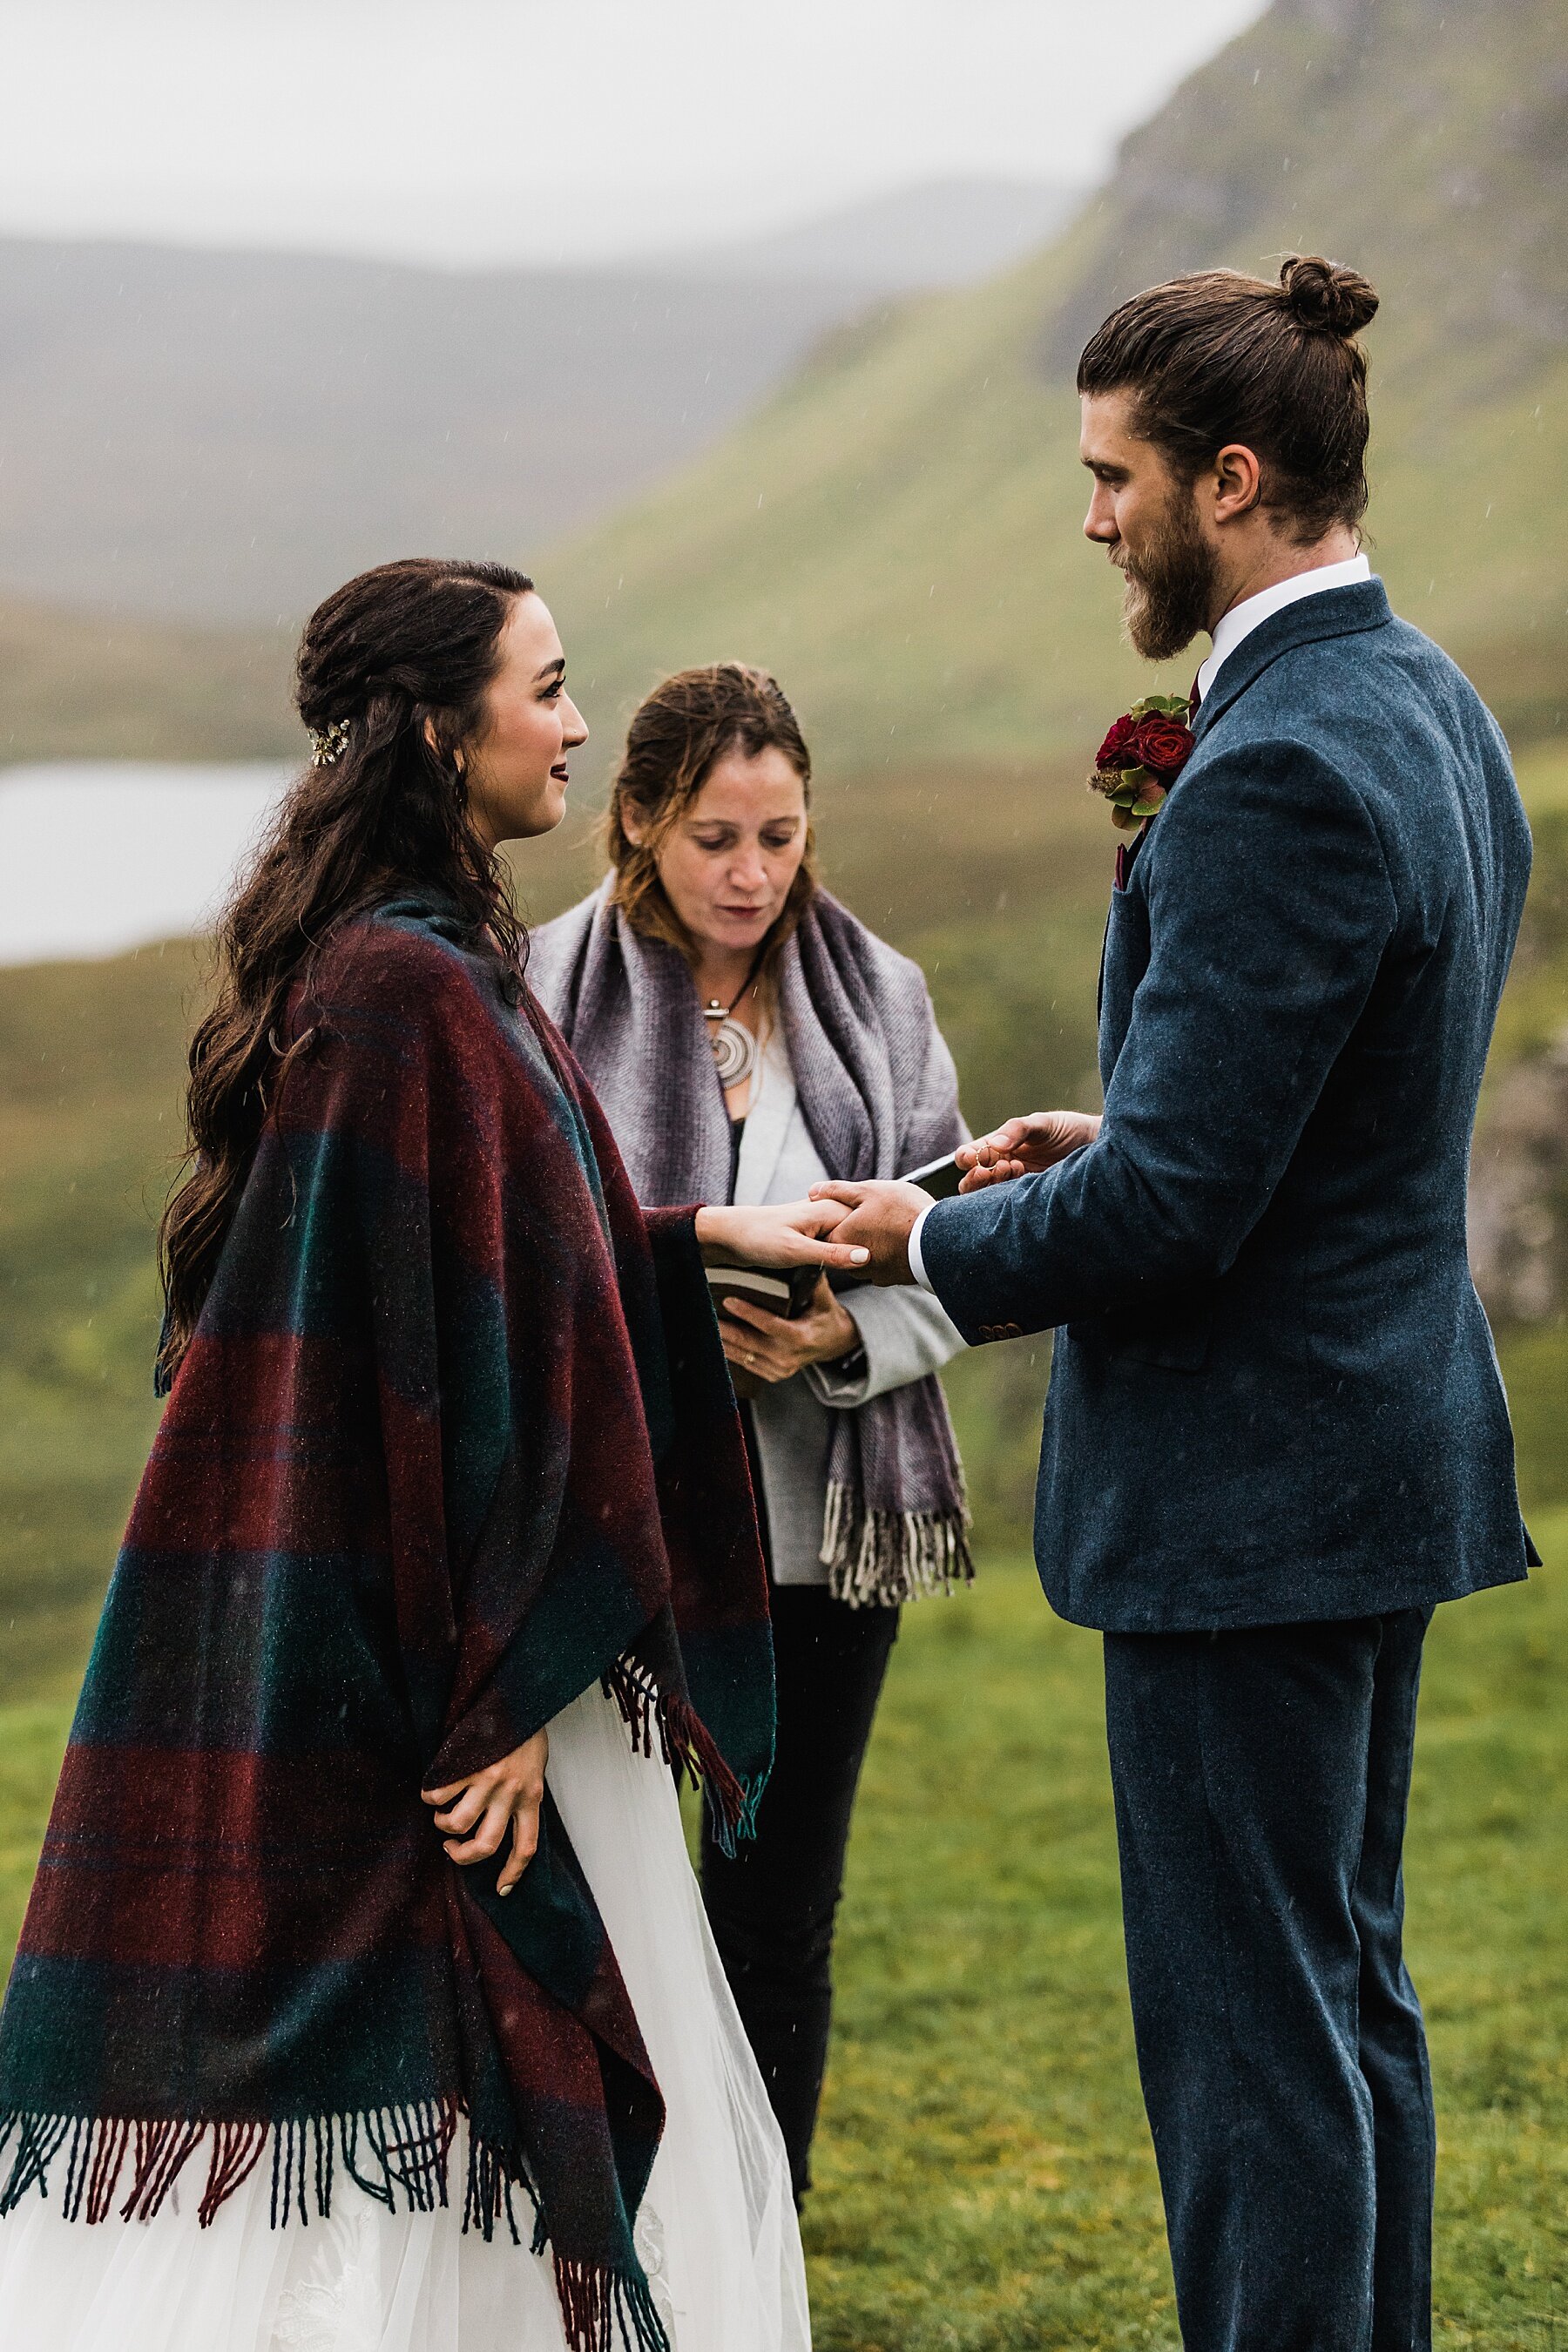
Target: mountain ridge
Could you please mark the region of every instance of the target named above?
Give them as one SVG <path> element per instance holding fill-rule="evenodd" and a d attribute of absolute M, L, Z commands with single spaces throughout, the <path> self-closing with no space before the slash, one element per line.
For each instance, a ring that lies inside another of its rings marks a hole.
<path fill-rule="evenodd" d="M 670 271 L 716 276 L 843 276 L 887 293 L 921 291 L 994 275 L 1056 236 L 1089 192 L 1068 183 L 951 178 L 910 185 L 821 213 L 795 226 L 728 243 L 671 250 L 660 259 Z"/>
<path fill-rule="evenodd" d="M 533 558 L 546 542 L 599 520 L 700 452 L 788 375 L 826 336 L 948 276 L 973 277 L 1012 257 L 1025 230 L 1055 224 L 1070 200 L 1063 191 L 963 182 L 914 186 L 744 245 L 581 268 L 460 268 L 322 254 L 90 239 L 0 238 L 0 593 L 189 624 L 298 622 L 332 584 L 367 563 L 410 550 Z"/>
<path fill-rule="evenodd" d="M 1481 0 L 1462 17 L 1426 0 L 1279 0 L 1124 143 L 1113 176 L 1054 247 L 987 286 L 909 303 L 874 329 L 839 339 L 715 450 L 609 524 L 552 551 L 540 573 L 604 713 L 620 716 L 662 669 L 733 654 L 771 664 L 807 713 L 826 758 L 845 772 L 876 773 L 900 757 L 1025 760 L 1091 746 L 1106 717 L 1148 683 L 1186 684 L 1194 656 L 1152 677 L 1117 641 L 1118 584 L 1082 545 L 1072 370 L 1082 338 L 1125 292 L 1184 268 L 1274 268 L 1284 251 L 1322 250 L 1367 270 L 1384 297 L 1370 334 L 1373 413 L 1371 551 L 1398 607 L 1464 661 L 1521 738 L 1563 726 L 1568 646 L 1568 71 L 1554 0 Z"/>

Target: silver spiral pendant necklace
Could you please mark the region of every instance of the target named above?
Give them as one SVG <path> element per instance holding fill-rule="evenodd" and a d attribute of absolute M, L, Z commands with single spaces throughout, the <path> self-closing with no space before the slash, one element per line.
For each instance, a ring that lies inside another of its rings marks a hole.
<path fill-rule="evenodd" d="M 734 1015 L 740 1003 L 756 983 L 762 959 L 760 953 L 740 991 L 728 1007 L 714 998 L 703 1009 L 703 1018 L 708 1024 L 710 1041 L 720 1082 L 725 1091 L 747 1082 L 755 1068 L 758 1054 L 757 1037 Z"/>

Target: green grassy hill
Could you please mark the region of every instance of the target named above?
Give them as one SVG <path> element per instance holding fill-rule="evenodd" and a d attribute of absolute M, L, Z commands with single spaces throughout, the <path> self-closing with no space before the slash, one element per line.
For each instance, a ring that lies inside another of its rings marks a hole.
<path fill-rule="evenodd" d="M 561 618 L 603 765 L 629 707 L 663 670 L 737 653 L 775 667 L 802 707 L 828 774 L 907 779 L 942 765 L 1081 758 L 1142 672 L 1118 641 L 1118 583 L 1082 540 L 1072 369 L 1084 335 L 1125 293 L 1180 268 L 1222 263 L 1270 272 L 1282 250 L 1323 248 L 1368 270 L 1384 297 L 1373 329 L 1373 553 L 1400 607 L 1464 660 L 1520 740 L 1568 725 L 1568 91 L 1559 0 L 1279 0 L 1269 13 L 1200 71 L 1125 146 L 1112 180 L 1054 247 L 981 289 L 911 301 L 875 323 L 837 331 L 804 372 L 713 451 L 605 526 L 554 549 L 509 548 L 539 574 Z M 0 756 L 108 751 L 200 755 L 271 752 L 288 739 L 287 648 L 269 635 L 220 638 L 0 606 Z"/>
<path fill-rule="evenodd" d="M 840 334 L 806 373 L 713 454 L 611 524 L 539 562 L 600 739 L 657 674 L 685 662 L 741 655 L 778 669 L 834 771 L 873 776 L 936 761 L 1035 759 L 1089 747 L 1142 672 L 1117 640 L 1118 584 L 1078 534 L 1083 503 L 1072 372 L 1083 338 L 1120 298 L 1177 269 L 1224 263 L 1271 274 L 1282 250 L 1325 250 L 1366 270 L 1384 299 L 1367 341 L 1373 359 L 1373 551 L 1400 609 L 1461 657 L 1521 739 L 1568 722 L 1568 101 L 1558 0 L 1279 0 L 1268 16 L 1198 73 L 1126 147 L 1111 183 L 1055 248 L 982 289 L 916 303 L 875 331 Z"/>
<path fill-rule="evenodd" d="M 233 759 L 292 754 L 301 742 L 289 692 L 294 640 L 286 629 L 217 631 L 81 612 L 0 598 L 0 765 L 46 759 Z"/>

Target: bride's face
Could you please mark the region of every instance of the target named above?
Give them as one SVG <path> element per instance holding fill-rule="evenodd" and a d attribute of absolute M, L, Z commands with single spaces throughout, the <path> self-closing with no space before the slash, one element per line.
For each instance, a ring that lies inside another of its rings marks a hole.
<path fill-rule="evenodd" d="M 730 955 L 754 951 L 783 910 L 805 854 L 807 834 L 805 793 L 801 777 L 783 751 L 772 745 L 752 758 L 735 750 L 718 761 L 703 787 L 661 844 L 657 859 L 659 877 L 674 911 L 701 951 Z"/>
<path fill-rule="evenodd" d="M 563 819 L 569 780 L 569 753 L 587 740 L 587 730 L 565 689 L 563 652 L 552 616 L 540 596 L 531 593 L 516 599 L 500 640 L 501 666 L 487 694 L 489 726 L 473 748 L 467 767 L 469 814 L 477 832 L 489 849 L 504 840 L 531 837 L 552 830 Z"/>

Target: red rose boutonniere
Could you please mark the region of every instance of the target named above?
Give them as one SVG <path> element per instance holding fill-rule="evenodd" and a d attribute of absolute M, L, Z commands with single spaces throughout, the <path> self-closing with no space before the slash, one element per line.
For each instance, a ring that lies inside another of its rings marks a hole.
<path fill-rule="evenodd" d="M 1157 814 L 1169 789 L 1194 749 L 1194 738 L 1187 721 L 1191 706 L 1186 697 L 1153 695 L 1142 699 L 1114 723 L 1099 750 L 1089 787 L 1110 800 L 1113 824 L 1127 832 Z"/>

